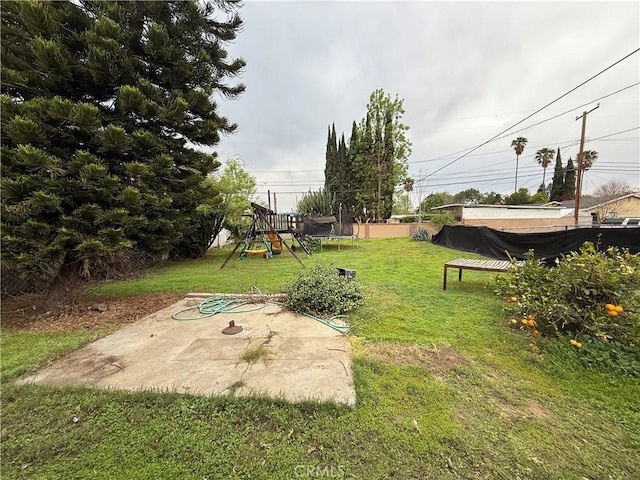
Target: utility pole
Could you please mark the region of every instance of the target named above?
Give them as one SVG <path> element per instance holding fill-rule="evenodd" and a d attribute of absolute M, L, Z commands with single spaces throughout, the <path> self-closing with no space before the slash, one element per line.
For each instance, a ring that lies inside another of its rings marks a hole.
<path fill-rule="evenodd" d="M 576 121 L 582 118 L 582 126 L 580 146 L 577 162 L 575 201 L 574 204 L 574 221 L 576 228 L 578 225 L 578 221 L 580 201 L 581 191 L 582 188 L 581 181 L 583 166 L 583 158 L 587 115 L 600 107 L 598 102 L 598 105 L 589 111 L 584 111 L 582 115 L 576 117 Z"/>

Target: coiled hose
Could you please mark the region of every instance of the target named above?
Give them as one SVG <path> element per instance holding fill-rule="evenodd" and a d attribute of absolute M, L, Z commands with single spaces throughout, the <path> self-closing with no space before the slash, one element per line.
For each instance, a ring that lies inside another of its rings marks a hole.
<path fill-rule="evenodd" d="M 233 313 L 237 314 L 258 311 L 264 308 L 270 304 L 284 306 L 285 304 L 277 301 L 265 299 L 262 293 L 257 287 L 253 286 L 251 298 L 243 298 L 231 296 L 224 296 L 220 295 L 206 298 L 199 304 L 195 306 L 182 309 L 172 314 L 172 319 L 180 321 L 190 321 L 199 320 L 211 317 L 218 314 L 226 314 Z M 336 323 L 335 320 L 342 318 L 346 318 L 346 315 L 335 315 L 326 320 L 307 313 L 301 313 L 305 316 L 321 323 L 343 334 L 348 333 L 350 329 L 349 325 L 344 323 Z M 183 314 L 197 310 L 198 316 L 185 316 Z M 256 306 L 244 308 L 247 305 L 255 305 L 259 302 L 263 302 Z M 255 291 L 259 292 L 256 296 L 252 293 Z"/>

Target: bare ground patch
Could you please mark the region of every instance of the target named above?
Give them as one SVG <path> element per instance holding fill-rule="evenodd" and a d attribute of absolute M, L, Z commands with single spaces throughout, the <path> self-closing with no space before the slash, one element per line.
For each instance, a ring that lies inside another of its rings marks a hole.
<path fill-rule="evenodd" d="M 66 331 L 82 328 L 89 329 L 109 324 L 114 325 L 121 325 L 128 324 L 173 304 L 184 297 L 184 295 L 168 294 L 144 295 L 129 297 L 95 298 L 81 299 L 69 304 L 60 304 L 48 310 L 46 306 L 46 296 L 29 294 L 3 300 L 1 316 L 2 326 L 6 327 L 35 332 L 50 331 Z"/>
<path fill-rule="evenodd" d="M 468 364 L 466 360 L 459 354 L 455 348 L 448 346 L 430 346 L 406 344 L 402 343 L 378 342 L 364 344 L 364 350 L 367 355 L 393 364 L 402 367 L 412 365 L 420 366 L 430 371 L 434 374 L 440 376 L 444 375 L 457 366 L 464 366 Z"/>
<path fill-rule="evenodd" d="M 544 419 L 548 418 L 549 414 L 539 401 L 532 399 L 527 399 L 525 405 L 519 406 L 500 401 L 496 405 L 501 414 L 511 417 L 518 417 L 538 419 Z"/>

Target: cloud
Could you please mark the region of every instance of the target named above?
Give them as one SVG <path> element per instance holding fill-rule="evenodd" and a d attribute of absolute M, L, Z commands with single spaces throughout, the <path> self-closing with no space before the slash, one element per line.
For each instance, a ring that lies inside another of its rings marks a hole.
<path fill-rule="evenodd" d="M 221 113 L 240 126 L 237 134 L 224 138 L 217 150 L 222 158 L 241 157 L 262 188 L 290 192 L 279 196 L 282 207 L 291 210 L 302 193 L 322 185 L 327 126 L 332 123 L 349 138 L 352 121 L 363 118 L 369 96 L 376 87 L 404 99 L 405 117 L 414 146 L 409 172 L 417 178 L 420 168 L 428 179 L 421 188 L 428 190 L 431 184 L 453 192 L 468 188 L 489 189 L 510 194 L 516 165 L 509 138 L 492 143 L 436 174 L 428 175 L 456 157 L 432 159 L 478 145 L 638 47 L 640 35 L 640 6 L 636 3 L 565 3 L 548 2 L 518 3 L 502 2 L 247 2 L 240 12 L 246 27 L 229 49 L 230 55 L 244 57 L 248 64 L 242 78 L 248 89 L 238 100 L 220 102 Z M 524 185 L 537 189 L 543 171 L 534 161 L 535 147 L 563 148 L 563 158 L 576 157 L 581 122 L 574 121 L 580 110 L 517 134 L 529 138 L 529 145 L 521 161 Z M 587 191 L 610 178 L 640 179 L 638 130 L 625 136 L 637 141 L 594 140 L 587 148 L 600 151 L 598 163 L 587 175 Z M 640 54 L 635 55 L 521 125 L 526 126 L 640 81 Z M 635 87 L 601 102 L 601 108 L 589 116 L 587 136 L 593 138 L 640 126 L 640 91 Z M 478 174 L 475 185 L 472 172 L 493 171 L 490 181 Z"/>

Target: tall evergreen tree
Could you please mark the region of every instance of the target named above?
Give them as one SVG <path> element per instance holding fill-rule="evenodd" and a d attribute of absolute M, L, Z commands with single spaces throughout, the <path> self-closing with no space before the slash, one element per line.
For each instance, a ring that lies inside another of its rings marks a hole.
<path fill-rule="evenodd" d="M 325 157 L 326 161 L 325 166 L 325 191 L 333 192 L 336 187 L 338 170 L 338 148 L 336 139 L 335 124 L 333 124 L 332 127 L 328 127 L 328 132 L 326 152 Z"/>
<path fill-rule="evenodd" d="M 561 197 L 562 200 L 569 200 L 575 198 L 576 180 L 576 169 L 571 158 L 570 158 L 564 171 L 564 179 L 562 192 Z"/>
<path fill-rule="evenodd" d="M 356 156 L 354 164 L 355 180 L 358 185 L 356 196 L 356 214 L 363 219 L 368 219 L 372 218 L 375 212 L 374 203 L 376 195 L 375 171 L 369 165 L 374 149 L 374 140 L 371 128 L 370 114 L 368 112 L 358 128 L 360 132 L 356 149 Z"/>
<path fill-rule="evenodd" d="M 242 22 L 236 11 L 237 2 L 221 0 L 214 5 L 193 1 L 99 2 L 79 0 L 75 2 L 43 2 L 1 1 L 2 31 L 2 214 L 3 266 L 31 278 L 51 279 L 66 265 L 77 269 L 86 276 L 131 247 L 153 253 L 172 251 L 174 255 L 196 255 L 201 248 L 193 243 L 198 231 L 209 227 L 201 222 L 198 211 L 221 201 L 208 175 L 220 166 L 215 155 L 195 151 L 190 145 L 216 146 L 221 132 L 232 133 L 237 127 L 219 114 L 213 95 L 235 98 L 245 90 L 243 84 L 227 85 L 228 79 L 237 75 L 245 64 L 242 59 L 229 60 L 224 47 L 241 30 Z"/>
<path fill-rule="evenodd" d="M 343 132 L 338 143 L 337 158 L 336 184 L 334 188 L 334 192 L 336 197 L 336 209 L 344 208 L 344 206 L 348 198 L 347 187 L 349 173 L 348 156 L 347 148 L 344 134 Z M 333 213 L 338 213 L 337 211 Z"/>
<path fill-rule="evenodd" d="M 359 130 L 363 132 L 360 142 L 355 168 L 360 189 L 358 193 L 358 209 L 363 218 L 381 220 L 388 218 L 391 214 L 395 187 L 402 184 L 406 176 L 408 158 L 411 152 L 411 143 L 405 134 L 409 127 L 400 122 L 404 113 L 403 102 L 397 96 L 393 99 L 379 88 L 371 94 L 367 108 L 367 115 L 361 122 Z"/>
<path fill-rule="evenodd" d="M 380 219 L 388 219 L 392 214 L 394 189 L 401 181 L 406 173 L 406 164 L 404 169 L 399 172 L 402 167 L 397 165 L 394 158 L 395 150 L 393 135 L 393 112 L 387 109 L 385 117 L 383 152 L 381 166 L 378 178 L 379 185 L 383 186 L 379 201 L 382 206 L 377 209 L 380 213 Z"/>
<path fill-rule="evenodd" d="M 565 172 L 563 167 L 561 158 L 560 149 L 558 148 L 557 150 L 555 167 L 549 199 L 551 201 L 561 201 L 562 199 L 564 188 L 564 180 Z"/>
<path fill-rule="evenodd" d="M 355 169 L 356 159 L 358 152 L 358 145 L 359 141 L 357 124 L 353 120 L 351 134 L 347 148 L 347 155 L 345 165 L 345 194 L 343 208 L 343 210 L 354 215 L 356 211 L 356 189 L 358 188 Z"/>

